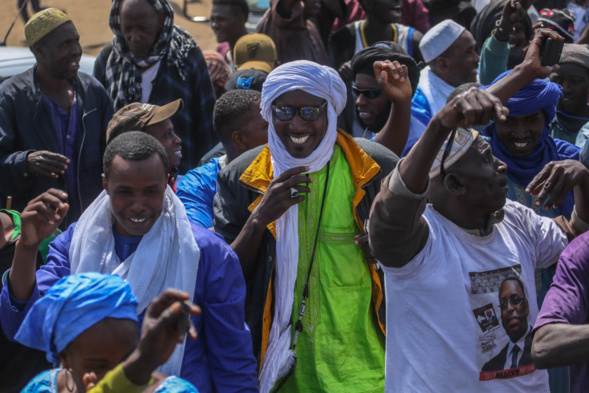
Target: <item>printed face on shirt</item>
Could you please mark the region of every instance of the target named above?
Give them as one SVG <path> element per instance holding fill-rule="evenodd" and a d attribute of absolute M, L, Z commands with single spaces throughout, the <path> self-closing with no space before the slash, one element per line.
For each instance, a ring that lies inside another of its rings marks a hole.
<path fill-rule="evenodd" d="M 34 53 L 41 69 L 48 70 L 52 77 L 59 79 L 63 79 L 70 80 L 76 78 L 82 51 L 79 41 L 79 35 L 72 22 L 66 22 L 47 35 L 34 45 Z"/>
<path fill-rule="evenodd" d="M 361 74 L 357 74 L 355 78 L 355 86 L 358 90 L 359 94 L 354 93 L 356 111 L 359 121 L 363 127 L 367 127 L 373 132 L 379 132 L 386 122 L 390 111 L 391 103 L 385 94 L 381 91 L 376 79 L 373 75 Z M 372 94 L 374 97 L 370 98 Z"/>
<path fill-rule="evenodd" d="M 244 14 L 240 13 L 237 8 L 226 4 L 213 4 L 210 16 L 210 24 L 218 42 L 230 42 L 235 43 L 240 38 L 244 31 L 246 18 Z"/>
<path fill-rule="evenodd" d="M 181 140 L 175 133 L 173 123 L 168 119 L 165 121 L 148 126 L 142 130 L 152 136 L 159 141 L 165 149 L 167 154 L 170 168 L 177 167 L 180 163 L 182 156 L 182 147 Z"/>
<path fill-rule="evenodd" d="M 115 226 L 118 233 L 123 236 L 130 237 L 144 236 L 152 227 L 161 214 L 163 205 L 168 175 L 167 170 L 164 170 L 161 158 L 155 153 L 147 159 L 140 161 L 125 160 L 118 155 L 114 157 L 110 168 L 108 182 L 103 176 L 103 185 L 110 198 L 112 210 L 116 221 Z"/>
<path fill-rule="evenodd" d="M 327 127 L 327 106 L 320 108 L 317 120 L 305 120 L 300 116 L 300 112 L 305 110 L 299 107 L 314 107 L 307 112 L 312 112 L 317 108 L 327 102 L 323 99 L 301 90 L 295 90 L 283 94 L 274 101 L 273 105 L 286 111 L 290 111 L 293 107 L 297 108 L 293 117 L 289 120 L 280 120 L 274 112 L 273 115 L 273 122 L 277 135 L 290 155 L 295 158 L 304 158 L 309 156 L 318 146 L 326 133 Z"/>
<path fill-rule="evenodd" d="M 563 97 L 559 100 L 558 109 L 567 114 L 573 115 L 577 115 L 586 111 L 587 103 L 587 98 L 589 94 L 589 70 L 576 64 L 564 63 L 566 64 L 560 64 L 560 68 L 550 75 L 550 81 L 558 84 L 562 87 Z"/>
<path fill-rule="evenodd" d="M 501 321 L 504 328 L 511 341 L 515 343 L 526 334 L 528 327 L 527 319 L 529 312 L 529 306 L 523 289 L 519 281 L 508 279 L 501 284 L 499 295 L 499 302 L 501 310 Z"/>
<path fill-rule="evenodd" d="M 96 375 L 96 382 L 100 381 L 108 371 L 114 368 L 128 356 L 136 348 L 138 337 L 138 328 L 135 320 L 106 318 L 87 329 L 74 339 L 60 355 L 65 368 L 70 368 L 78 392 L 86 392 L 83 377 L 92 373 Z M 71 386 L 70 376 L 66 374 L 65 385 Z"/>
<path fill-rule="evenodd" d="M 544 112 L 541 110 L 530 114 L 518 116 L 507 116 L 506 121 L 496 120 L 495 126 L 496 130 L 496 135 L 500 142 L 506 147 L 513 157 L 520 158 L 524 158 L 530 155 L 534 150 L 538 144 L 542 136 L 544 129 Z"/>
<path fill-rule="evenodd" d="M 156 42 L 165 20 L 165 15 L 159 15 L 147 0 L 122 0 L 119 11 L 120 15 L 120 28 L 125 41 L 131 53 L 138 58 L 145 58 L 148 54 Z"/>

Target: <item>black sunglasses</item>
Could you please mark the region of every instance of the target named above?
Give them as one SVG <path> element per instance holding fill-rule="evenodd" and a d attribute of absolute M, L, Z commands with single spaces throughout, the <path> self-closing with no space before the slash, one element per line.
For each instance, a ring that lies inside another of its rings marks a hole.
<path fill-rule="evenodd" d="M 363 94 L 366 98 L 373 99 L 381 95 L 382 91 L 379 89 L 360 89 L 353 85 L 352 89 L 354 93 L 357 97 Z"/>
<path fill-rule="evenodd" d="M 322 109 L 327 106 L 327 102 L 324 102 L 321 106 L 316 106 L 309 105 L 294 107 L 296 106 L 278 105 L 273 105 L 272 108 L 274 114 L 277 119 L 281 121 L 288 121 L 293 118 L 297 111 L 302 119 L 306 121 L 314 121 L 318 119 L 321 113 Z"/>

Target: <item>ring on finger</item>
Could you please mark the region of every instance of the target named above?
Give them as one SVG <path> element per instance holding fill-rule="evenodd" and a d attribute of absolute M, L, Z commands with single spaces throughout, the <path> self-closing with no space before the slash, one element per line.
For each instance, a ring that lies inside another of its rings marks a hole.
<path fill-rule="evenodd" d="M 291 187 L 290 190 L 290 196 L 291 198 L 295 198 L 297 197 L 299 193 L 297 189 L 295 187 Z"/>

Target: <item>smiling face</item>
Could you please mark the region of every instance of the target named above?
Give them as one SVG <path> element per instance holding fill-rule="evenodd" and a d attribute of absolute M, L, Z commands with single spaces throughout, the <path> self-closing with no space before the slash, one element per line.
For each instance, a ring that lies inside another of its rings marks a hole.
<path fill-rule="evenodd" d="M 86 330 L 76 337 L 60 355 L 65 368 L 70 369 L 77 388 L 79 392 L 86 392 L 82 377 L 87 374 L 95 373 L 98 381 L 102 379 L 107 372 L 114 368 L 132 352 L 137 344 L 138 333 L 136 321 L 122 319 L 106 318 Z"/>
<path fill-rule="evenodd" d="M 540 141 L 544 130 L 545 122 L 544 114 L 542 110 L 531 114 L 517 116 L 508 116 L 505 121 L 496 120 L 495 126 L 496 130 L 496 134 L 502 144 L 506 146 L 511 155 L 517 158 L 524 158 L 530 155 L 534 150 Z"/>
<path fill-rule="evenodd" d="M 589 70 L 576 64 L 565 63 L 560 65 L 559 69 L 550 75 L 550 81 L 558 84 L 562 87 L 563 95 L 558 104 L 558 109 L 567 114 L 574 115 L 586 112 L 587 102 L 587 98 L 589 94 Z"/>
<path fill-rule="evenodd" d="M 450 48 L 451 55 L 445 58 L 446 62 L 447 74 L 444 79 L 449 84 L 455 87 L 468 82 L 476 82 L 477 73 L 480 57 L 477 52 L 476 47 L 476 42 L 470 32 L 466 30 L 455 41 Z"/>
<path fill-rule="evenodd" d="M 226 41 L 234 44 L 241 36 L 244 33 L 245 15 L 238 12 L 238 10 L 230 5 L 220 4 L 213 4 L 210 17 L 210 24 L 218 42 L 224 42 Z"/>
<path fill-rule="evenodd" d="M 165 121 L 148 126 L 143 129 L 143 131 L 154 137 L 165 149 L 168 157 L 169 165 L 171 168 L 179 166 L 182 156 L 182 151 L 181 139 L 175 134 L 173 124 L 170 119 L 165 120 Z"/>
<path fill-rule="evenodd" d="M 289 154 L 295 158 L 304 158 L 309 156 L 317 147 L 325 135 L 327 128 L 327 107 L 321 109 L 317 120 L 309 121 L 302 118 L 297 110 L 292 119 L 284 121 L 278 119 L 273 112 L 273 123 L 278 137 L 282 142 Z M 283 94 L 276 99 L 273 104 L 277 106 L 291 106 L 295 107 L 306 106 L 312 106 L 319 107 L 325 103 L 325 100 L 301 90 L 295 90 Z"/>
<path fill-rule="evenodd" d="M 519 282 L 515 280 L 505 280 L 500 288 L 499 297 L 501 312 L 501 318 L 502 324 L 511 341 L 515 343 L 526 334 L 528 327 L 527 319 L 529 312 L 529 305 L 522 288 Z"/>
<path fill-rule="evenodd" d="M 367 127 L 374 132 L 378 132 L 384 126 L 383 115 L 386 123 L 389 114 L 391 103 L 386 96 L 386 95 L 382 93 L 372 99 L 365 93 L 355 95 L 355 105 L 358 118 L 362 126 Z M 381 91 L 374 76 L 363 74 L 357 74 L 355 80 L 355 87 L 361 90 L 370 90 Z"/>
<path fill-rule="evenodd" d="M 79 41 L 79 35 L 72 22 L 66 22 L 47 35 L 34 45 L 34 51 L 39 68 L 43 72 L 48 72 L 53 78 L 70 80 L 75 78 L 79 69 L 79 64 L 82 53 L 82 50 Z"/>
<path fill-rule="evenodd" d="M 120 5 L 120 26 L 123 37 L 132 54 L 138 58 L 145 58 L 148 54 L 156 42 L 165 20 L 165 16 L 157 13 L 147 0 L 123 0 Z"/>
<path fill-rule="evenodd" d="M 126 237 L 136 237 L 145 235 L 152 227 L 160 215 L 162 211 L 168 175 L 162 164 L 162 160 L 156 152 L 146 159 L 141 161 L 126 160 L 117 155 L 112 161 L 109 171 L 109 177 L 107 181 L 103 176 L 103 185 L 109 196 L 114 217 L 116 221 L 115 226 L 118 233 Z"/>

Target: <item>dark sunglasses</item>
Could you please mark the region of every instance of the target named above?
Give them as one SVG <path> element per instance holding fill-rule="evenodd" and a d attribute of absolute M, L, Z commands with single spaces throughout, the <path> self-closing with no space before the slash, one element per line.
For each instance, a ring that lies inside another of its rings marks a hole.
<path fill-rule="evenodd" d="M 363 94 L 366 98 L 373 99 L 381 95 L 382 91 L 379 89 L 360 89 L 355 86 L 352 87 L 352 88 L 355 95 L 357 97 Z"/>
<path fill-rule="evenodd" d="M 302 119 L 306 121 L 314 121 L 318 119 L 321 113 L 322 109 L 327 106 L 327 102 L 325 102 L 319 106 L 314 106 L 308 105 L 296 107 L 292 106 L 280 105 L 273 105 L 272 108 L 274 114 L 277 119 L 281 121 L 288 121 L 293 118 L 297 111 Z"/>

